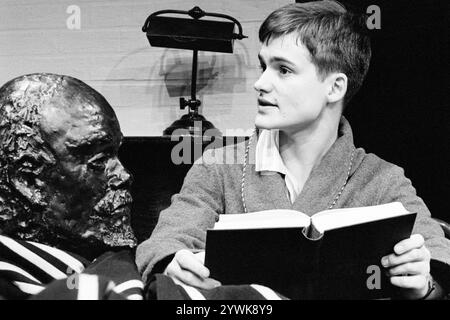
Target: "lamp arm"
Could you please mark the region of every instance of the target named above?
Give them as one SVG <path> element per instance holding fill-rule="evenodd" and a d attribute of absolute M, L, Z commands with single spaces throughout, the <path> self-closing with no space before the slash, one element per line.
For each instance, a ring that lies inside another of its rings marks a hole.
<path fill-rule="evenodd" d="M 241 25 L 239 21 L 233 17 L 232 17 L 228 15 L 216 13 L 206 13 L 207 16 L 211 16 L 224 18 L 228 19 L 232 21 L 237 25 L 239 30 L 239 34 L 233 34 L 233 35 L 235 38 L 240 40 L 244 38 L 248 38 L 247 36 L 243 35 L 243 30 Z"/>

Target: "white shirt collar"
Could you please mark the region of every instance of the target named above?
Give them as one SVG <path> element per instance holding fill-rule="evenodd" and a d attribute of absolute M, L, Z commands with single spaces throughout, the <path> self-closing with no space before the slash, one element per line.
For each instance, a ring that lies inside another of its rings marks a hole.
<path fill-rule="evenodd" d="M 299 188 L 295 178 L 288 170 L 283 161 L 279 152 L 279 130 L 274 129 L 270 130 L 262 129 L 260 132 L 257 143 L 255 153 L 255 170 L 262 175 L 270 175 L 280 173 L 285 176 L 285 182 L 289 193 L 288 196 L 292 204 L 299 193 Z"/>

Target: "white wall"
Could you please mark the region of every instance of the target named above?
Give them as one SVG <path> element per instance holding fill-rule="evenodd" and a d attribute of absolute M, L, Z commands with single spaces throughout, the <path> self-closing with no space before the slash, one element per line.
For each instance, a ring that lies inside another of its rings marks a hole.
<path fill-rule="evenodd" d="M 125 136 L 157 136 L 162 134 L 162 130 L 187 111 L 179 110 L 179 96 L 190 97 L 192 51 L 151 47 L 141 28 L 147 16 L 156 11 L 164 9 L 188 10 L 197 5 L 206 11 L 231 15 L 241 22 L 244 32 L 249 38 L 234 43 L 234 54 L 199 52 L 197 95 L 202 102 L 202 114 L 223 132 L 229 129 L 248 129 L 252 127 L 255 113 L 255 92 L 252 86 L 259 74 L 259 63 L 257 57 L 259 46 L 257 31 L 262 20 L 277 7 L 293 1 L 281 0 L 196 0 L 118 0 L 114 1 L 98 0 L 0 0 L 0 85 L 19 75 L 36 72 L 49 72 L 69 75 L 81 79 L 103 94 L 116 111 Z M 70 30 L 66 23 L 71 14 L 65 11 L 71 4 L 80 7 L 80 30 Z"/>

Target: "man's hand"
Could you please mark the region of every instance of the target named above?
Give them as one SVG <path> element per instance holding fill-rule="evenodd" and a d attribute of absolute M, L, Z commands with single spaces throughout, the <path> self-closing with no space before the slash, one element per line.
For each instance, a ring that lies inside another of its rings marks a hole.
<path fill-rule="evenodd" d="M 164 274 L 169 276 L 177 283 L 185 284 L 204 289 L 211 289 L 221 285 L 219 282 L 209 277 L 210 272 L 204 265 L 205 252 L 203 251 L 195 254 L 185 248 L 176 253 L 173 259 L 165 269 Z"/>
<path fill-rule="evenodd" d="M 424 244 L 424 238 L 419 234 L 414 234 L 409 238 L 399 242 L 394 247 L 394 253 L 382 258 L 381 263 L 387 270 L 390 281 L 393 285 L 402 288 L 402 296 L 407 299 L 419 299 L 425 296 L 429 287 L 428 283 L 430 279 L 430 253 Z"/>

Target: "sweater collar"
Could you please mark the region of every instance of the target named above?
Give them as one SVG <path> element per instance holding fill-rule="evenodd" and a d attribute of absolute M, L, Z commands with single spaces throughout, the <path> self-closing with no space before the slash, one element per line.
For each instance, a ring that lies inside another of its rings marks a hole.
<path fill-rule="evenodd" d="M 349 122 L 342 116 L 338 130 L 338 138 L 322 159 L 312 170 L 297 200 L 293 205 L 293 209 L 298 210 L 311 215 L 319 211 L 328 209 L 334 205 L 335 201 L 339 196 L 342 188 L 345 186 L 353 168 L 354 154 L 355 150 L 352 131 Z"/>

